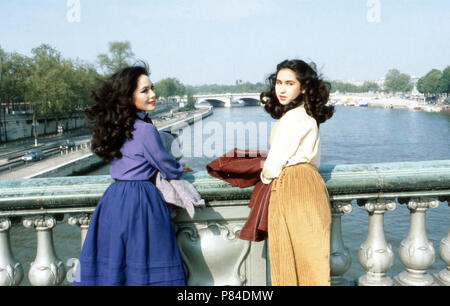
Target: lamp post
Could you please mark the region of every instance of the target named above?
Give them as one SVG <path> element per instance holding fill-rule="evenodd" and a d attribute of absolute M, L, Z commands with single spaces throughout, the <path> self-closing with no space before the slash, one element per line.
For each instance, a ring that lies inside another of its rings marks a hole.
<path fill-rule="evenodd" d="M 32 124 L 33 128 L 34 144 L 34 145 L 36 148 L 38 144 L 37 141 L 37 127 L 39 124 L 36 119 L 36 116 L 34 111 L 33 113 L 33 120 Z"/>
<path fill-rule="evenodd" d="M 0 87 L 0 137 L 0 143 L 2 143 L 2 137 L 4 134 L 4 140 L 5 144 L 8 140 L 7 129 L 7 123 L 6 116 L 9 104 L 10 103 L 7 104 L 5 100 L 4 106 L 2 102 L 1 104 L 2 98 L 1 89 L 2 91 L 1 85 Z M 3 58 L 1 56 L 0 59 L 0 85 L 2 84 L 3 60 L 2 62 Z M 1 116 L 3 113 L 3 120 L 2 120 Z"/>

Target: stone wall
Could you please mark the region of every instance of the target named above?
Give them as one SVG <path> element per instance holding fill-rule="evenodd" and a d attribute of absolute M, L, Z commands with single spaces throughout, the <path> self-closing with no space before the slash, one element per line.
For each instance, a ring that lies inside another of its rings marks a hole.
<path fill-rule="evenodd" d="M 33 137 L 32 114 L 16 114 L 1 114 L 0 123 L 0 144 L 9 141 Z M 49 135 L 58 133 L 58 125 L 62 127 L 64 132 L 65 131 L 82 128 L 85 125 L 84 114 L 81 113 L 73 116 L 72 118 L 64 117 L 58 119 L 54 118 L 38 119 L 37 132 L 38 136 Z M 6 120 L 6 132 L 5 129 L 5 118 Z"/>

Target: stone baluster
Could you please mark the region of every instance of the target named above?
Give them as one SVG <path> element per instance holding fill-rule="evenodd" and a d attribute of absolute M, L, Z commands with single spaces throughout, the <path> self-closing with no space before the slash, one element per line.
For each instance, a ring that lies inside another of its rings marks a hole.
<path fill-rule="evenodd" d="M 79 226 L 81 229 L 81 249 L 83 245 L 87 234 L 87 232 L 89 227 L 90 221 L 92 214 L 82 213 L 84 214 L 73 215 L 68 218 L 68 224 L 72 226 Z M 78 270 L 79 260 L 74 258 L 69 259 L 69 264 L 71 267 L 67 274 L 67 279 L 71 282 L 78 278 L 80 271 Z M 77 278 L 77 274 L 78 272 L 78 276 Z"/>
<path fill-rule="evenodd" d="M 187 226 L 183 226 L 177 230 L 177 238 L 182 258 L 186 268 L 188 285 L 197 286 L 244 286 L 248 280 L 246 273 L 249 272 L 242 268 L 248 258 L 251 246 L 249 241 L 239 239 L 238 234 L 242 227 L 240 223 L 231 223 L 223 224 L 213 221 L 205 223 Z"/>
<path fill-rule="evenodd" d="M 450 286 L 450 231 L 449 229 L 448 235 L 440 241 L 439 253 L 440 257 L 445 264 L 446 264 L 446 268 L 443 269 L 443 270 L 436 274 L 434 276 L 437 282 L 441 285 L 446 286 Z"/>
<path fill-rule="evenodd" d="M 330 254 L 330 259 L 331 281 L 333 286 L 343 286 L 352 285 L 353 283 L 343 278 L 343 275 L 347 272 L 351 265 L 352 261 L 351 255 L 348 248 L 344 244 L 342 236 L 341 217 L 345 214 L 351 213 L 353 209 L 351 202 L 336 201 L 332 201 L 331 206 L 332 216 L 331 235 Z"/>
<path fill-rule="evenodd" d="M 15 259 L 13 255 L 10 240 L 10 234 L 11 222 L 9 218 L 0 218 L 0 286 L 16 286 L 20 284 L 22 280 L 24 275 L 23 268 L 20 262 Z"/>
<path fill-rule="evenodd" d="M 365 205 L 365 209 L 369 214 L 369 221 L 367 239 L 361 246 L 358 252 L 358 258 L 361 265 L 366 271 L 365 275 L 358 278 L 358 286 L 390 286 L 394 284 L 391 278 L 386 276 L 386 272 L 391 268 L 394 262 L 394 254 L 391 245 L 387 243 L 384 233 L 384 215 L 387 210 L 394 210 L 396 207 L 396 203 L 394 199 L 379 199 L 377 200 L 362 200 L 357 202 L 359 206 Z"/>
<path fill-rule="evenodd" d="M 433 275 L 435 278 L 440 285 L 449 286 L 450 286 L 450 228 L 447 235 L 447 236 L 441 240 L 439 249 L 439 253 L 440 257 L 447 267 L 438 273 Z M 446 196 L 448 197 L 444 197 L 438 198 L 442 202 L 447 202 L 449 207 L 450 207 L 450 197 Z"/>
<path fill-rule="evenodd" d="M 32 263 L 28 275 L 30 283 L 35 286 L 55 286 L 61 284 L 65 276 L 65 267 L 62 261 L 57 257 L 54 246 L 53 239 L 53 233 L 52 229 L 56 226 L 56 219 L 51 216 L 40 216 L 38 217 L 24 219 L 23 224 L 25 228 L 35 228 L 37 233 L 37 254 L 35 259 Z"/>
<path fill-rule="evenodd" d="M 90 222 L 91 214 L 81 214 L 79 215 L 74 215 L 69 217 L 68 220 L 68 224 L 74 226 L 79 226 L 81 229 L 81 247 L 82 247 L 88 230 Z"/>
<path fill-rule="evenodd" d="M 412 198 L 410 199 L 399 199 L 399 203 L 403 204 L 407 202 L 407 206 L 410 211 L 410 226 L 408 236 L 401 243 L 399 249 L 399 257 L 401 261 L 405 266 L 407 270 L 394 277 L 394 279 L 397 285 L 414 286 L 429 286 L 434 284 L 434 280 L 432 276 L 427 273 L 427 269 L 434 263 L 435 257 L 435 251 L 433 245 L 428 239 L 426 234 L 425 215 L 428 208 L 435 208 L 439 206 L 439 200 L 430 198 Z"/>

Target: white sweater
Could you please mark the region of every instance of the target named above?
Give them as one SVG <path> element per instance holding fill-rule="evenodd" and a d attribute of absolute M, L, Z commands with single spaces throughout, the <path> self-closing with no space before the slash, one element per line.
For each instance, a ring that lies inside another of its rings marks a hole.
<path fill-rule="evenodd" d="M 303 105 L 289 111 L 281 118 L 273 136 L 270 149 L 262 171 L 260 176 L 261 180 L 264 184 L 269 184 L 272 180 L 280 175 L 284 167 L 290 166 L 300 163 L 310 163 L 319 168 L 320 162 L 320 136 L 318 127 L 315 119 L 307 114 Z"/>

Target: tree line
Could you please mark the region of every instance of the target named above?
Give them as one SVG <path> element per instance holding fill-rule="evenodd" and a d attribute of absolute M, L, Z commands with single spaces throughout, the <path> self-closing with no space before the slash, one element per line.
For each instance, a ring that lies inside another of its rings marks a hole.
<path fill-rule="evenodd" d="M 3 112 L 12 107 L 19 102 L 26 102 L 25 106 L 27 110 L 31 111 L 33 119 L 33 126 L 36 127 L 38 118 L 51 118 L 58 121 L 63 117 L 69 119 L 84 109 L 89 102 L 90 91 L 94 85 L 98 74 L 94 66 L 84 61 L 63 58 L 60 52 L 45 43 L 31 50 L 32 57 L 25 56 L 15 52 L 5 52 L 0 46 L 0 100 Z"/>
<path fill-rule="evenodd" d="M 263 83 L 258 82 L 255 84 L 248 82 L 239 82 L 235 85 L 224 85 L 212 84 L 195 86 L 183 85 L 177 78 L 168 78 L 154 84 L 161 97 L 182 96 L 188 93 L 193 94 L 214 94 L 254 92 L 258 93 L 264 91 L 268 90 L 268 85 Z M 382 86 L 373 81 L 366 81 L 361 85 L 357 85 L 340 81 L 331 81 L 331 92 L 356 93 L 376 92 L 393 93 L 407 93 L 413 91 L 414 85 L 410 75 L 403 73 L 396 69 L 390 69 L 386 75 Z M 450 65 L 443 72 L 434 69 L 418 80 L 416 87 L 420 93 L 428 95 L 434 95 L 446 93 L 450 94 Z"/>
<path fill-rule="evenodd" d="M 337 91 L 342 92 L 358 93 L 367 92 L 404 93 L 412 92 L 414 87 L 411 77 L 407 74 L 403 73 L 396 69 L 391 69 L 386 75 L 382 87 L 377 84 L 378 83 L 366 81 L 362 86 L 336 81 L 332 81 L 332 93 Z M 450 65 L 441 72 L 441 71 L 434 69 L 418 80 L 416 85 L 417 89 L 420 93 L 428 95 L 449 94 L 450 92 Z"/>
<path fill-rule="evenodd" d="M 15 52 L 6 52 L 0 47 L 0 102 L 5 103 L 28 102 L 34 117 L 49 117 L 56 118 L 65 117 L 82 112 L 90 102 L 90 93 L 97 80 L 109 75 L 121 68 L 137 62 L 129 42 L 114 41 L 109 43 L 108 53 L 102 53 L 97 56 L 97 65 L 83 61 L 63 58 L 59 51 L 47 44 L 43 44 L 31 50 L 32 57 L 25 56 Z M 266 91 L 269 87 L 263 83 L 238 82 L 234 85 L 220 85 L 216 84 L 195 86 L 185 85 L 176 78 L 166 78 L 155 83 L 155 91 L 158 97 L 166 99 L 173 96 L 187 96 L 189 101 L 189 108 L 193 108 L 193 94 L 216 94 Z M 410 92 L 413 88 L 413 84 L 409 75 L 402 73 L 396 69 L 392 69 L 386 74 L 384 83 L 381 88 L 377 83 L 366 81 L 361 86 L 337 81 L 331 81 L 331 92 Z M 442 71 L 434 69 L 418 80 L 417 88 L 420 93 L 434 95 L 444 93 L 450 93 L 450 65 Z"/>
<path fill-rule="evenodd" d="M 441 72 L 440 70 L 434 69 L 427 73 L 425 76 L 418 80 L 417 87 L 418 91 L 425 94 L 429 94 L 433 95 L 447 93 L 445 94 L 450 94 L 450 65 Z"/>
<path fill-rule="evenodd" d="M 64 59 L 57 50 L 48 45 L 44 44 L 32 50 L 33 57 L 28 57 L 15 52 L 7 53 L 0 48 L 0 100 L 7 103 L 22 102 L 27 101 L 37 114 L 46 114 L 50 116 L 56 116 L 61 113 L 72 113 L 77 111 L 83 109 L 89 99 L 89 93 L 93 86 L 98 74 L 94 66 L 88 63 L 78 60 Z"/>
<path fill-rule="evenodd" d="M 365 81 L 361 86 L 349 83 L 347 83 L 339 81 L 332 81 L 331 84 L 331 92 L 337 92 L 335 91 L 341 92 L 348 93 L 346 92 L 353 93 L 375 92 L 380 92 L 381 88 L 377 83 L 373 82 Z"/>

